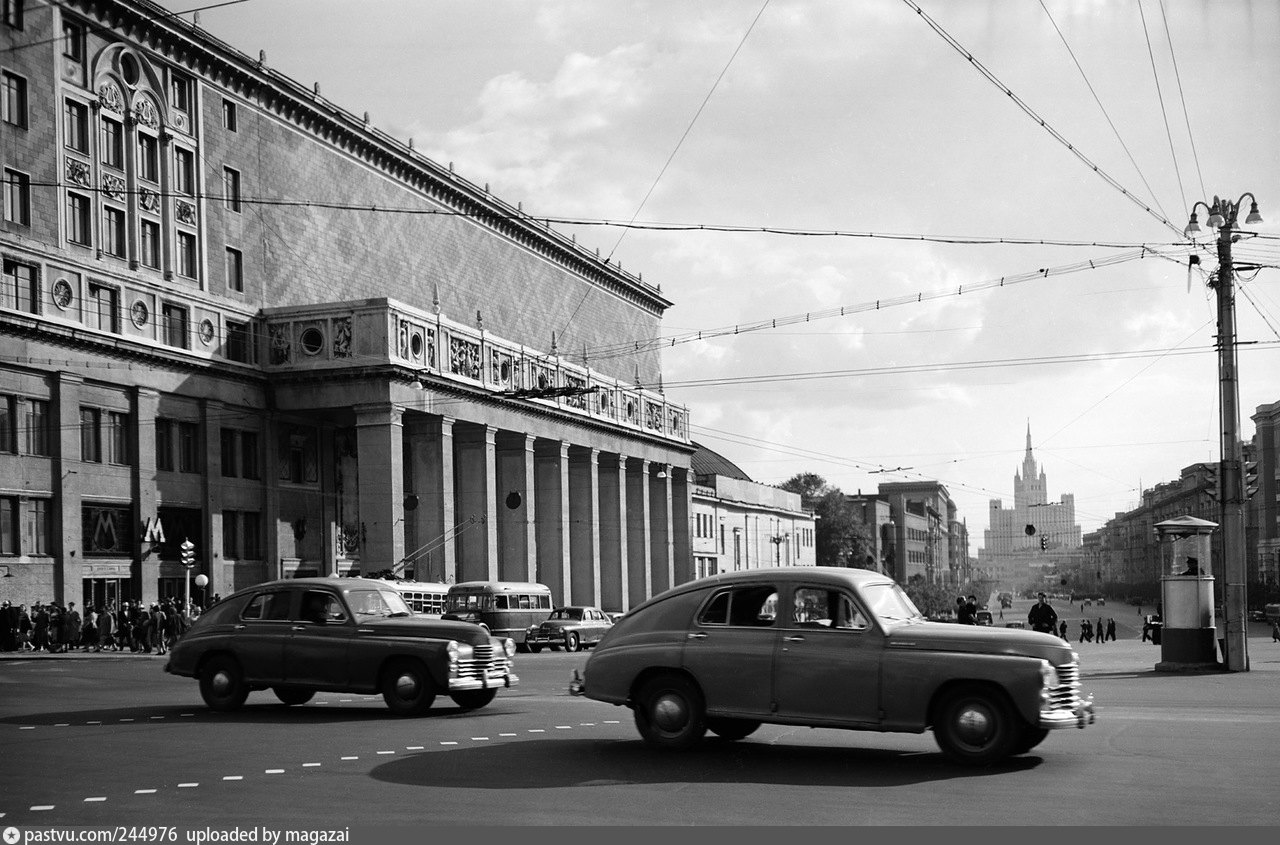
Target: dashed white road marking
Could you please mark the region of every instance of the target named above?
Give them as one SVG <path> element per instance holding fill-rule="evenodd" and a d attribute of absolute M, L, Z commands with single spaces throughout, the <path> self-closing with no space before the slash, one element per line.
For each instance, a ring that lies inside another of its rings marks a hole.
<path fill-rule="evenodd" d="M 34 730 L 35 726 L 20 726 L 19 730 Z"/>
<path fill-rule="evenodd" d="M 223 776 L 222 779 L 224 781 L 241 781 L 244 779 L 243 776 L 235 775 L 233 776 Z"/>
<path fill-rule="evenodd" d="M 513 732 L 509 732 L 511 733 L 499 733 L 500 738 L 501 737 L 514 737 L 519 735 Z"/>
<path fill-rule="evenodd" d="M 446 746 L 455 746 L 459 744 L 455 741 L 441 741 L 439 745 Z"/>
<path fill-rule="evenodd" d="M 469 738 L 473 741 L 489 741 L 490 738 L 485 736 L 478 736 Z"/>
<path fill-rule="evenodd" d="M 100 725 L 103 723 L 100 721 L 96 720 L 93 720 L 86 722 L 86 724 L 91 725 Z"/>
<path fill-rule="evenodd" d="M 383 750 L 375 752 L 379 755 L 394 755 L 396 751 L 392 750 Z"/>
<path fill-rule="evenodd" d="M 558 725 L 554 727 L 558 730 L 567 730 L 572 729 L 572 726 L 566 725 Z"/>
<path fill-rule="evenodd" d="M 84 803 L 100 802 L 104 802 L 108 799 L 104 796 L 98 796 L 94 797 L 87 797 L 84 799 Z"/>
<path fill-rule="evenodd" d="M 36 805 L 29 807 L 30 811 L 47 811 L 55 809 L 55 805 Z"/>
<path fill-rule="evenodd" d="M 277 769 L 268 769 L 264 770 L 264 774 L 283 774 L 286 770 L 282 768 Z"/>
<path fill-rule="evenodd" d="M 148 789 L 138 789 L 134 791 L 134 794 L 154 794 L 158 791 L 152 787 Z"/>
<path fill-rule="evenodd" d="M 126 722 L 131 722 L 136 721 L 132 718 L 122 718 L 118 720 L 123 723 Z"/>
<path fill-rule="evenodd" d="M 357 756 L 344 756 L 339 759 L 346 761 L 354 761 L 360 758 Z"/>
<path fill-rule="evenodd" d="M 53 726 L 56 727 L 65 727 L 69 726 L 69 723 L 57 723 Z"/>
<path fill-rule="evenodd" d="M 529 729 L 528 732 L 531 733 L 545 733 L 545 729 Z"/>
<path fill-rule="evenodd" d="M 303 767 L 320 767 L 322 764 L 318 762 L 310 762 L 306 763 L 302 763 Z"/>
<path fill-rule="evenodd" d="M 406 746 L 406 750 L 412 750 L 410 751 L 420 750 L 424 750 L 424 746 Z"/>
<path fill-rule="evenodd" d="M 184 783 L 179 783 L 177 788 L 194 788 L 199 786 L 199 782 L 188 782 Z"/>

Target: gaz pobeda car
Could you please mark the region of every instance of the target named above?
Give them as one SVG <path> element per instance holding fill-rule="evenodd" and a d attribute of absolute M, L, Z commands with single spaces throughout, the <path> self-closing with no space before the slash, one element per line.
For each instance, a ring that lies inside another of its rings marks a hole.
<path fill-rule="evenodd" d="M 728 740 L 744 739 L 763 723 L 913 733 L 931 728 L 942 751 L 959 762 L 983 765 L 1032 749 L 1055 729 L 1093 724 L 1093 701 L 1080 698 L 1078 657 L 1060 638 L 1033 631 L 927 622 L 899 586 L 886 576 L 858 569 L 807 567 L 750 570 L 714 576 L 677 587 L 634 608 L 605 634 L 570 687 L 571 693 L 631 708 L 640 736 L 657 747 L 690 748 L 709 730 Z"/>
<path fill-rule="evenodd" d="M 211 709 L 223 711 L 238 709 L 251 691 L 270 688 L 285 705 L 305 704 L 318 691 L 381 693 L 388 707 L 397 715 L 414 716 L 426 712 L 438 694 L 446 694 L 464 710 L 489 705 L 498 690 L 519 683 L 510 663 L 516 649 L 513 640 L 494 637 L 478 626 L 464 622 L 437 620 L 413 615 L 399 593 L 386 581 L 334 577 L 279 580 L 244 589 L 206 610 L 175 644 L 164 670 L 169 673 L 198 679 L 201 695 Z"/>
<path fill-rule="evenodd" d="M 595 645 L 613 624 L 613 620 L 602 610 L 588 606 L 567 606 L 554 609 L 547 620 L 528 628 L 525 638 L 525 644 L 531 652 L 539 652 L 544 646 L 556 649 L 563 647 L 566 651 L 575 652 L 582 648 Z"/>

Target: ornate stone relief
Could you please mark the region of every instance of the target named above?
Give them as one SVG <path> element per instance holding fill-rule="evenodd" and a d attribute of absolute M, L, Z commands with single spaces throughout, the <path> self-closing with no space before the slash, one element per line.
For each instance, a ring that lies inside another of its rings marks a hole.
<path fill-rule="evenodd" d="M 196 213 L 195 206 L 188 202 L 178 199 L 175 203 L 175 214 L 178 222 L 188 225 L 196 226 Z"/>
<path fill-rule="evenodd" d="M 346 358 L 351 356 L 352 330 L 352 320 L 349 316 L 334 320 L 333 325 L 334 335 L 333 352 L 334 358 Z"/>
<path fill-rule="evenodd" d="M 480 348 L 478 344 L 459 337 L 450 336 L 450 372 L 479 381 L 481 377 Z"/>
<path fill-rule="evenodd" d="M 59 308 L 65 310 L 72 302 L 74 298 L 74 293 L 70 283 L 64 279 L 59 279 L 53 284 L 52 297 L 55 305 Z"/>
<path fill-rule="evenodd" d="M 159 126 L 159 120 L 157 110 L 150 100 L 146 99 L 141 99 L 135 104 L 134 111 L 134 118 L 136 122 L 146 127 L 154 129 Z"/>
<path fill-rule="evenodd" d="M 270 356 L 272 364 L 288 363 L 291 359 L 291 343 L 289 335 L 289 324 L 273 324 L 268 326 L 270 345 Z"/>
<path fill-rule="evenodd" d="M 89 187 L 90 183 L 90 169 L 88 164 L 74 158 L 68 157 L 65 159 L 66 175 L 68 181 L 80 186 Z"/>
<path fill-rule="evenodd" d="M 103 174 L 102 179 L 102 189 L 104 194 L 111 199 L 119 200 L 123 200 L 126 188 L 124 179 L 118 176 L 110 174 Z"/>
<path fill-rule="evenodd" d="M 139 204 L 142 209 L 154 213 L 159 213 L 160 201 L 160 197 L 159 193 L 153 190 L 144 187 L 139 190 Z"/>
<path fill-rule="evenodd" d="M 662 412 L 661 406 L 655 403 L 645 401 L 645 417 L 644 424 L 647 429 L 658 431 L 662 431 L 663 427 Z"/>
<path fill-rule="evenodd" d="M 98 97 L 101 107 L 106 110 L 118 114 L 123 114 L 125 110 L 124 99 L 119 88 L 112 82 L 108 81 L 101 84 L 98 89 Z"/>

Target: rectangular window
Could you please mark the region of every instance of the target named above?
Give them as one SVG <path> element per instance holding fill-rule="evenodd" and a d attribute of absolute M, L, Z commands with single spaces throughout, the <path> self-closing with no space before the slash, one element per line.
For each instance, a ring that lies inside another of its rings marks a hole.
<path fill-rule="evenodd" d="M 189 348 L 188 310 L 184 307 L 172 304 L 163 304 L 162 309 L 162 322 L 163 340 L 168 345 L 184 349 Z"/>
<path fill-rule="evenodd" d="M 174 147 L 174 189 L 178 193 L 193 197 L 195 192 L 194 183 L 194 157 L 191 151 L 181 147 Z"/>
<path fill-rule="evenodd" d="M 155 425 L 156 464 L 158 470 L 173 471 L 175 467 L 173 441 L 173 424 L 171 420 L 162 418 L 156 418 Z"/>
<path fill-rule="evenodd" d="M 223 510 L 222 533 L 223 549 L 222 554 L 224 559 L 236 559 L 240 557 L 239 551 L 240 541 L 238 512 L 233 510 Z"/>
<path fill-rule="evenodd" d="M 158 141 L 154 136 L 143 134 L 138 134 L 138 177 L 154 183 L 159 181 L 158 160 Z"/>
<path fill-rule="evenodd" d="M 4 172 L 4 221 L 23 226 L 30 226 L 30 180 L 29 176 L 18 171 L 6 168 Z"/>
<path fill-rule="evenodd" d="M 24 553 L 36 555 L 47 555 L 51 553 L 52 521 L 50 499 L 30 499 L 27 503 L 24 522 L 23 539 Z"/>
<path fill-rule="evenodd" d="M 240 550 L 243 559 L 260 559 L 262 555 L 261 532 L 260 525 L 261 521 L 259 512 L 246 511 L 241 514 L 242 529 L 241 534 L 242 545 Z"/>
<path fill-rule="evenodd" d="M 82 103 L 72 100 L 65 100 L 64 105 L 64 121 L 65 145 L 69 148 L 78 152 L 87 153 L 89 148 L 88 119 L 88 107 Z"/>
<path fill-rule="evenodd" d="M 48 400 L 27 399 L 24 451 L 27 455 L 48 457 L 52 456 L 50 432 L 50 408 Z"/>
<path fill-rule="evenodd" d="M 237 433 L 234 429 L 221 428 L 220 433 L 221 461 L 221 473 L 223 477 L 235 478 L 239 476 L 239 470 L 237 457 Z"/>
<path fill-rule="evenodd" d="M 64 19 L 62 24 L 63 38 L 63 54 L 70 62 L 79 63 L 83 61 L 84 55 L 84 28 L 76 22 Z"/>
<path fill-rule="evenodd" d="M 156 269 L 160 267 L 161 254 L 160 243 L 160 226 L 158 222 L 147 220 L 142 220 L 140 226 L 140 238 L 139 259 L 143 265 Z"/>
<path fill-rule="evenodd" d="M 175 73 L 171 75 L 170 84 L 170 104 L 175 110 L 185 113 L 189 113 L 191 108 L 191 84 L 190 80 Z"/>
<path fill-rule="evenodd" d="M 104 165 L 119 169 L 124 169 L 124 141 L 123 126 L 119 121 L 103 118 L 101 125 L 101 156 Z"/>
<path fill-rule="evenodd" d="M 119 291 L 112 287 L 96 283 L 90 282 L 89 287 L 89 300 L 86 312 L 86 321 L 90 327 L 113 333 L 119 333 Z"/>
<path fill-rule="evenodd" d="M 177 258 L 177 272 L 184 277 L 196 278 L 196 267 L 197 259 L 196 238 L 194 234 L 180 231 L 177 236 L 178 253 Z"/>
<path fill-rule="evenodd" d="M 226 339 L 224 349 L 224 353 L 228 359 L 243 363 L 251 363 L 248 356 L 249 349 L 247 324 L 227 321 L 226 326 Z"/>
<path fill-rule="evenodd" d="M 69 192 L 67 196 L 66 218 L 67 234 L 68 240 L 73 243 L 86 246 L 91 245 L 92 241 L 91 233 L 90 202 L 87 196 Z"/>
<path fill-rule="evenodd" d="M 27 95 L 26 80 L 14 74 L 4 71 L 2 75 L 3 87 L 3 98 L 0 102 L 0 118 L 6 123 L 23 128 L 28 127 Z"/>
<path fill-rule="evenodd" d="M 0 555 L 17 555 L 19 550 L 17 534 L 18 518 L 18 497 L 0 496 Z"/>
<path fill-rule="evenodd" d="M 232 168 L 224 168 L 224 203 L 226 208 L 235 212 L 241 212 L 240 179 L 240 173 Z"/>
<path fill-rule="evenodd" d="M 9 27 L 22 30 L 23 26 L 24 0 L 0 0 L 3 4 L 2 13 L 3 22 Z"/>
<path fill-rule="evenodd" d="M 81 407 L 80 412 L 81 461 L 100 463 L 102 459 L 101 444 L 101 413 L 98 409 Z"/>
<path fill-rule="evenodd" d="M 125 212 L 120 209 L 105 206 L 103 222 L 103 248 L 105 252 L 111 255 L 122 258 L 126 256 L 126 225 Z"/>
<path fill-rule="evenodd" d="M 241 251 L 227 246 L 226 251 L 226 269 L 227 285 L 230 290 L 240 292 L 244 291 L 243 276 L 243 260 Z"/>
<path fill-rule="evenodd" d="M 39 279 L 37 267 L 5 258 L 3 265 L 3 289 L 0 293 L 0 302 L 6 307 L 30 313 L 36 313 L 39 300 Z"/>
<path fill-rule="evenodd" d="M 240 433 L 240 465 L 241 477 L 248 479 L 260 479 L 259 442 L 258 432 L 245 431 Z"/>
<path fill-rule="evenodd" d="M 108 412 L 107 463 L 119 465 L 130 465 L 129 434 L 129 414 L 120 412 Z"/>
<path fill-rule="evenodd" d="M 17 453 L 17 408 L 16 397 L 9 395 L 0 395 L 0 452 L 11 453 Z"/>
<path fill-rule="evenodd" d="M 224 98 L 222 102 L 222 107 L 224 128 L 231 132 L 238 132 L 238 121 L 237 106 L 235 103 Z"/>
<path fill-rule="evenodd" d="M 178 472 L 196 473 L 200 471 L 200 466 L 198 446 L 198 424 L 189 422 L 178 422 L 177 426 L 178 444 Z"/>

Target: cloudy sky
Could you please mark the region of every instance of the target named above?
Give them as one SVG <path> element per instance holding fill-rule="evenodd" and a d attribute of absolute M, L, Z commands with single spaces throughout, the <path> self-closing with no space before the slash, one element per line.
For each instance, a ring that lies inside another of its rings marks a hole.
<path fill-rule="evenodd" d="M 1071 492 L 1085 532 L 1137 503 L 1140 491 L 1220 452 L 1215 299 L 1205 282 L 1218 261 L 1210 238 L 1193 251 L 1180 233 L 1196 200 L 1256 194 L 1265 222 L 1235 245 L 1235 261 L 1263 267 L 1241 273 L 1238 303 L 1241 433 L 1252 437 L 1254 409 L 1280 400 L 1280 9 L 1273 0 L 803 0 L 573 0 L 453 2 L 430 0 L 249 0 L 201 13 L 201 26 L 252 57 L 266 49 L 269 65 L 404 140 L 531 214 L 658 227 L 558 226 L 640 274 L 675 303 L 663 320 L 665 390 L 691 409 L 694 438 L 733 460 L 755 480 L 776 485 L 798 472 L 814 472 L 848 492 L 873 490 L 883 481 L 934 479 L 946 484 L 979 549 L 991 498 L 1010 506 L 1029 424 L 1052 500 Z"/>

